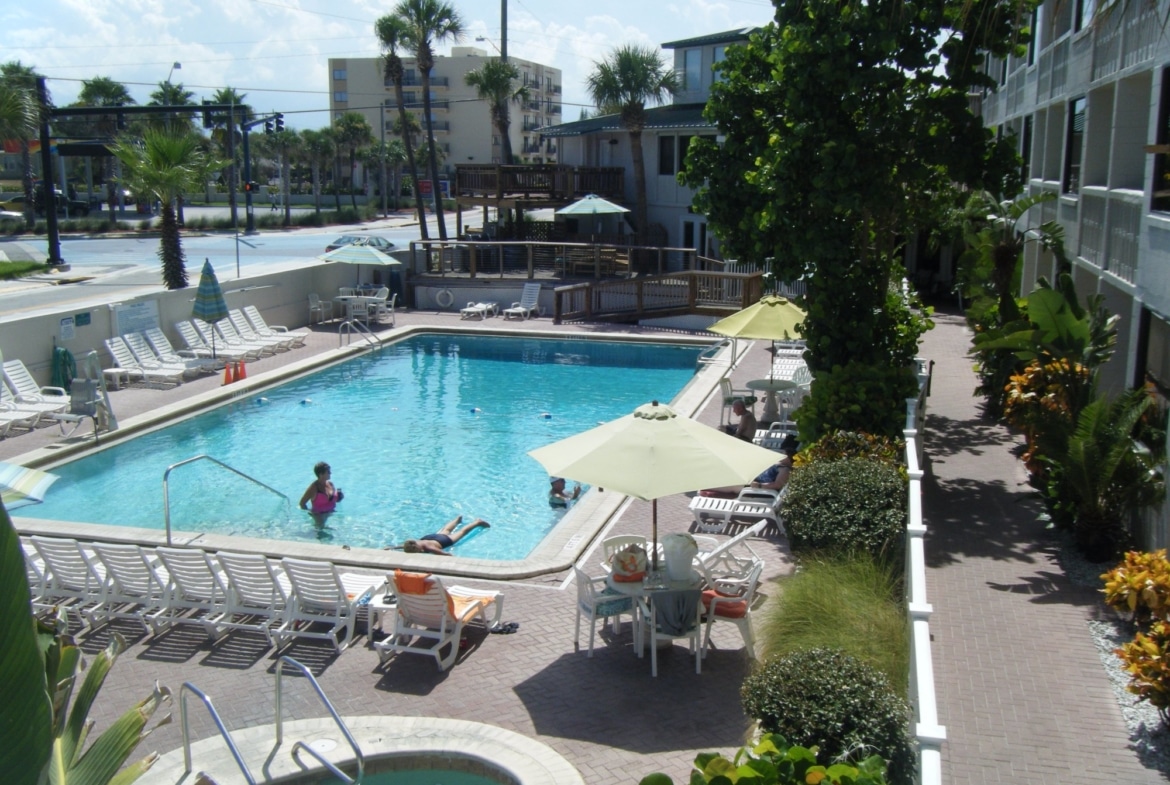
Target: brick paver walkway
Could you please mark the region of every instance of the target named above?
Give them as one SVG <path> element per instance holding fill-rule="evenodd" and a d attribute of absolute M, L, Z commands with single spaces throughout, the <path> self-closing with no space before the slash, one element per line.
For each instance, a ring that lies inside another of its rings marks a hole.
<path fill-rule="evenodd" d="M 927 334 L 921 355 L 936 360 L 927 423 L 928 475 L 924 484 L 924 512 L 927 528 L 928 596 L 934 610 L 931 622 L 940 717 L 949 737 L 943 749 L 944 782 L 950 785 L 990 785 L 994 783 L 1077 784 L 1164 782 L 1159 772 L 1145 769 L 1129 746 L 1126 728 L 1086 624 L 1101 608 L 1095 591 L 1070 583 L 1056 560 L 1055 547 L 1036 518 L 1040 503 L 1030 498 L 1023 465 L 1016 458 L 1023 440 L 979 415 L 974 391 L 976 380 L 968 357 L 969 335 L 959 316 L 940 316 L 935 330 Z"/>

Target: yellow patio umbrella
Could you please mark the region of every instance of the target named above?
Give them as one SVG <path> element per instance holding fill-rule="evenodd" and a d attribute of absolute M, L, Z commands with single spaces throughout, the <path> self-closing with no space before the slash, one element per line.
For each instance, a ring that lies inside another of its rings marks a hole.
<path fill-rule="evenodd" d="M 775 295 L 765 295 L 756 303 L 711 325 L 708 330 L 730 337 L 771 340 L 789 340 L 801 337 L 800 326 L 806 317 L 806 312 L 786 297 Z"/>
<path fill-rule="evenodd" d="M 632 413 L 584 432 L 529 452 L 551 475 L 564 477 L 652 502 L 652 529 L 654 568 L 657 569 L 657 498 L 703 488 L 747 483 L 777 461 L 777 454 L 680 415 L 671 408 L 655 401 L 639 407 Z"/>

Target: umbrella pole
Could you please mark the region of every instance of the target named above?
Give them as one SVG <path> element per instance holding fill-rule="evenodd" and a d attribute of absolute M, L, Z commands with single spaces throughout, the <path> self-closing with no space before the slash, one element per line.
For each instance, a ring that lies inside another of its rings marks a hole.
<path fill-rule="evenodd" d="M 652 572 L 658 572 L 657 529 L 657 498 L 652 501 Z"/>

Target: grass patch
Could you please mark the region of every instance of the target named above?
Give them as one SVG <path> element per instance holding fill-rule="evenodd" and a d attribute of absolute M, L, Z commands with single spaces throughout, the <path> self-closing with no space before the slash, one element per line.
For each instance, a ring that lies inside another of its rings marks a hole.
<path fill-rule="evenodd" d="M 0 261 L 0 280 L 10 280 L 34 273 L 47 272 L 49 268 L 47 264 L 28 261 Z"/>
<path fill-rule="evenodd" d="M 909 631 L 902 594 L 900 573 L 882 564 L 865 552 L 838 555 L 810 554 L 801 559 L 801 570 L 780 582 L 778 596 L 767 606 L 758 630 L 760 643 L 767 658 L 815 648 L 841 649 L 884 673 L 893 687 L 902 695 L 906 695 L 909 660 Z"/>

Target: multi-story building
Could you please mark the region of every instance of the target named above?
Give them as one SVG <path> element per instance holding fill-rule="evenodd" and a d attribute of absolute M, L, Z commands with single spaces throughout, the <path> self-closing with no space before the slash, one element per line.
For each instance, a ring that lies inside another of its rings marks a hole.
<path fill-rule="evenodd" d="M 1055 220 L 1062 224 L 1079 294 L 1103 294 L 1108 311 L 1121 316 L 1117 353 L 1101 374 L 1103 392 L 1111 393 L 1150 382 L 1164 395 L 1170 394 L 1170 42 L 1164 22 L 1166 3 L 1133 2 L 1117 4 L 1109 14 L 1094 18 L 1095 0 L 1045 0 L 1033 14 L 1034 42 L 1022 56 L 987 63 L 1000 88 L 974 98 L 987 125 L 1015 134 L 1026 167 L 1025 184 L 1030 193 L 1049 192 L 1058 197 L 1031 210 L 1029 225 Z M 1031 291 L 1040 276 L 1052 279 L 1056 270 L 1052 256 L 1033 247 L 1025 257 L 1021 295 Z"/>
<path fill-rule="evenodd" d="M 437 56 L 430 76 L 433 123 L 436 142 L 444 157 L 440 167 L 450 174 L 455 164 L 478 163 L 501 163 L 502 147 L 498 134 L 491 122 L 487 102 L 478 98 L 475 89 L 466 85 L 464 76 L 491 59 L 486 51 L 473 47 L 458 46 L 452 48 L 451 56 Z M 522 105 L 510 102 L 510 135 L 515 163 L 555 163 L 557 159 L 556 143 L 541 143 L 537 129 L 560 122 L 562 86 L 560 69 L 509 56 L 509 60 L 520 72 L 521 83 L 528 88 L 530 96 Z M 363 114 L 378 139 L 384 126 L 387 139 L 393 138 L 393 128 L 398 114 L 393 83 L 385 77 L 382 58 L 330 58 L 330 112 L 335 118 L 348 111 Z M 423 124 L 422 80 L 413 58 L 403 57 L 406 108 Z"/>

